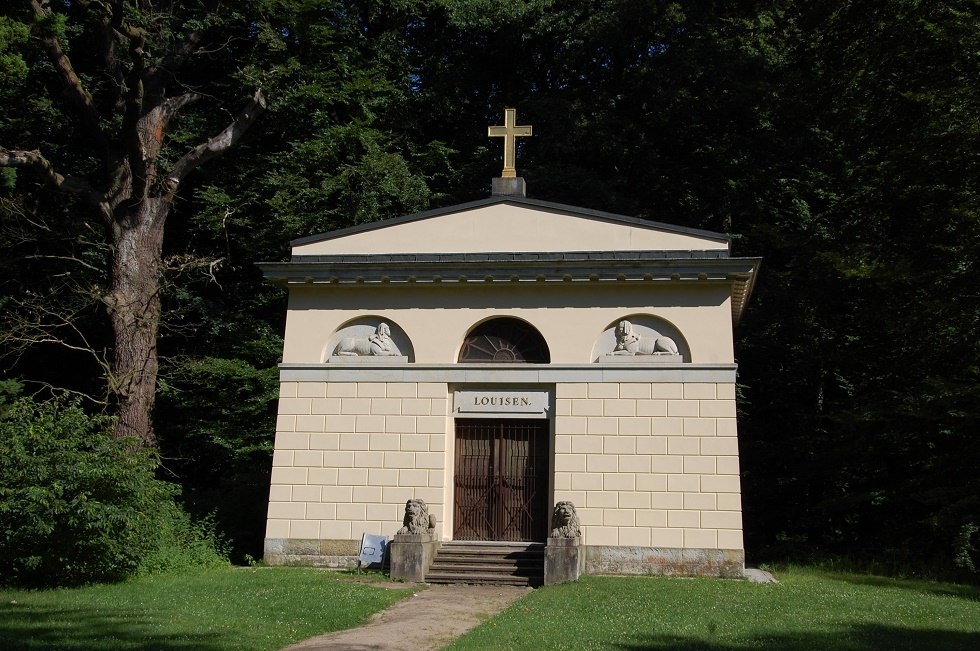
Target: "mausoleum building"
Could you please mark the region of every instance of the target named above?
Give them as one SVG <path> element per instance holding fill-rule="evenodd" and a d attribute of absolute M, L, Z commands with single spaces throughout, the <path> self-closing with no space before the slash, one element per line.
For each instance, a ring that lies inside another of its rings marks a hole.
<path fill-rule="evenodd" d="M 737 428 L 733 326 L 741 317 L 757 274 L 759 259 L 732 257 L 728 235 L 528 199 L 521 179 L 502 178 L 487 199 L 295 240 L 289 262 L 262 264 L 266 278 L 288 289 L 289 297 L 264 559 L 271 564 L 352 565 L 363 533 L 392 536 L 402 527 L 406 501 L 423 500 L 433 516 L 437 541 L 547 541 L 553 505 L 570 500 L 578 511 L 585 572 L 741 576 L 744 563 Z"/>

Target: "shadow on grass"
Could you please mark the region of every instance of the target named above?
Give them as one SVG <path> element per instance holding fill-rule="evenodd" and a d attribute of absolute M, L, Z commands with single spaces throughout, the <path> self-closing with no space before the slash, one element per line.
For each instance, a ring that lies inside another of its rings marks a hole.
<path fill-rule="evenodd" d="M 649 636 L 641 642 L 630 644 L 618 644 L 617 648 L 632 651 L 750 651 L 766 650 L 783 651 L 975 651 L 980 648 L 980 633 L 894 627 L 877 625 L 854 625 L 843 631 L 828 633 L 797 634 L 765 636 L 755 638 L 739 643 L 717 642 L 701 638 L 674 636 Z"/>
<path fill-rule="evenodd" d="M 948 597 L 972 601 L 980 601 L 980 587 L 976 586 L 944 583 L 934 583 L 926 581 L 892 579 L 885 577 L 869 575 L 841 574 L 827 575 L 828 579 L 843 581 L 850 584 L 877 587 L 895 588 L 939 596 Z"/>
<path fill-rule="evenodd" d="M 195 633 L 153 632 L 160 627 L 140 612 L 119 610 L 112 612 L 103 610 L 81 608 L 62 609 L 37 606 L 22 606 L 8 603 L 0 605 L 0 649 L 7 651 L 111 651 L 129 650 L 150 651 L 224 651 L 229 648 L 217 635 Z"/>

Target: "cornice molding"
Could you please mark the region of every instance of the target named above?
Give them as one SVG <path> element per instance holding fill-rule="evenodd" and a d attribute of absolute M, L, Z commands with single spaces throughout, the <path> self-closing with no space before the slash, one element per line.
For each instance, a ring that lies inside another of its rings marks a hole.
<path fill-rule="evenodd" d="M 430 364 L 417 363 L 357 365 L 331 362 L 318 364 L 284 363 L 279 365 L 281 382 L 436 382 L 492 385 L 500 383 L 508 385 L 577 382 L 676 382 L 735 383 L 737 364 L 638 364 L 609 366 L 601 364 Z"/>
<path fill-rule="evenodd" d="M 359 288 L 367 290 L 373 287 L 400 286 L 422 286 L 435 289 L 442 287 L 516 286 L 529 284 L 586 286 L 594 284 L 643 283 L 705 283 L 730 285 L 732 294 L 732 314 L 734 322 L 739 322 L 754 285 L 761 258 L 731 258 L 718 251 L 641 251 L 633 252 L 515 253 L 461 254 L 338 255 L 296 256 L 290 262 L 265 262 L 257 264 L 267 279 L 280 287 Z"/>

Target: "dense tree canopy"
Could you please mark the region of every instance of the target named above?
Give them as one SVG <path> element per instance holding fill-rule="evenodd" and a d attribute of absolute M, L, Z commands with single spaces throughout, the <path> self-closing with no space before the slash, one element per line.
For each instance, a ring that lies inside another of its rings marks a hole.
<path fill-rule="evenodd" d="M 163 172 L 226 128 L 261 88 L 267 109 L 220 159 L 187 171 L 171 195 L 157 266 L 162 317 L 157 345 L 162 363 L 154 421 L 165 473 L 182 482 L 196 509 L 215 510 L 242 550 L 257 554 L 268 471 L 283 302 L 279 292 L 263 284 L 253 262 L 283 257 L 290 238 L 485 196 L 499 168 L 497 147 L 484 136 L 506 106 L 518 106 L 521 122 L 534 124 L 535 137 L 522 142 L 518 166 L 533 197 L 736 234 L 735 254 L 764 256 L 762 276 L 739 334 L 745 526 L 750 560 L 835 554 L 894 567 L 921 565 L 967 573 L 977 561 L 980 453 L 972 440 L 980 410 L 980 295 L 973 282 L 979 259 L 980 5 L 976 0 L 780 1 L 553 0 L 513 3 L 467 0 L 190 2 L 27 0 L 0 8 L 0 152 L 35 152 L 65 177 L 55 193 L 50 170 L 36 163 L 0 169 L 4 257 L 0 267 L 6 373 L 33 386 L 67 388 L 121 406 L 110 296 L 119 246 L 111 225 L 129 223 L 65 182 L 75 178 L 108 197 L 114 152 L 135 162 L 124 138 L 137 96 L 143 109 L 193 94 L 197 100 L 175 111 L 150 160 Z M 66 90 L 49 42 L 56 35 L 88 95 Z M 165 69 L 157 94 L 135 95 L 137 76 Z M 128 198 L 111 210 L 132 210 Z"/>

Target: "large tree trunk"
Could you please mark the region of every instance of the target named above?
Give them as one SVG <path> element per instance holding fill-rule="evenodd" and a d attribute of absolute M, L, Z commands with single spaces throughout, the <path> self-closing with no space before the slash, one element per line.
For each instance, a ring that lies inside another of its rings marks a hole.
<path fill-rule="evenodd" d="M 99 211 L 110 229 L 113 257 L 109 290 L 103 298 L 114 333 L 113 357 L 108 373 L 109 392 L 116 400 L 118 422 L 115 429 L 116 438 L 133 437 L 142 445 L 154 447 L 156 442 L 151 420 L 158 371 L 157 338 L 161 316 L 162 247 L 165 221 L 181 181 L 194 169 L 233 146 L 267 105 L 259 89 L 238 115 L 219 133 L 190 149 L 169 166 L 160 160 L 171 118 L 201 96 L 175 82 L 177 71 L 190 64 L 192 55 L 201 47 L 204 28 L 188 32 L 178 46 L 161 53 L 146 44 L 152 35 L 159 46 L 169 45 L 169 40 L 128 22 L 127 14 L 147 18 L 152 12 L 152 2 L 136 10 L 120 0 L 79 4 L 99 20 L 87 24 L 102 33 L 93 40 L 102 44 L 102 66 L 94 77 L 110 82 L 104 95 L 106 102 L 97 102 L 86 87 L 85 76 L 77 73 L 61 41 L 65 35 L 52 28 L 66 7 L 54 10 L 46 0 L 26 0 L 36 19 L 35 29 L 56 71 L 66 98 L 102 159 L 104 175 L 99 181 L 60 172 L 39 150 L 7 149 L 0 146 L 0 167 L 25 167 L 34 169 L 51 187 L 78 197 Z"/>
<path fill-rule="evenodd" d="M 105 300 L 114 335 L 115 344 L 111 376 L 111 389 L 118 401 L 118 419 L 114 433 L 117 438 L 134 437 L 146 446 L 153 447 L 156 443 L 151 418 L 158 372 L 157 339 L 161 314 L 160 296 L 164 223 L 172 204 L 170 197 L 145 198 L 138 206 L 120 211 L 127 213 L 117 217 L 113 226 L 114 253 L 110 291 Z"/>

